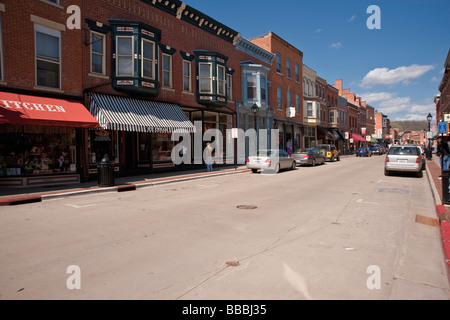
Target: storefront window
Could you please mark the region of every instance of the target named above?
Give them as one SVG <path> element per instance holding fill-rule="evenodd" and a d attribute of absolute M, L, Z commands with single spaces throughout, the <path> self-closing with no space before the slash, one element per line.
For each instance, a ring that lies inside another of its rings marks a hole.
<path fill-rule="evenodd" d="M 172 141 L 171 140 L 171 134 L 169 133 L 154 133 L 156 134 L 152 134 L 152 140 L 153 150 L 152 154 L 153 158 L 153 161 L 171 161 L 171 152 L 174 146 L 174 142 Z"/>
<path fill-rule="evenodd" d="M 149 133 L 138 133 L 138 161 L 141 162 L 146 162 L 150 161 L 151 153 L 150 155 L 151 137 Z"/>
<path fill-rule="evenodd" d="M 76 166 L 76 136 L 75 129 L 71 128 L 54 128 L 10 126 L 0 128 L 0 176 L 11 176 L 42 175 L 68 173 L 75 173 L 77 169 Z"/>
<path fill-rule="evenodd" d="M 106 153 L 108 155 L 111 163 L 118 163 L 118 146 L 117 131 L 97 130 L 91 130 L 89 133 L 88 144 L 88 148 L 89 162 L 92 164 L 100 163 Z"/>

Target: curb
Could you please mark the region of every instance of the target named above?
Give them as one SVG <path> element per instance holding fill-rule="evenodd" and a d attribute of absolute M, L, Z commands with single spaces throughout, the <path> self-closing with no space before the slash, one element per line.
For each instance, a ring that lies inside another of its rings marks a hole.
<path fill-rule="evenodd" d="M 15 196 L 11 196 L 10 198 L 0 199 L 0 206 L 9 206 L 32 203 L 61 198 L 91 194 L 113 192 L 124 192 L 136 190 L 142 188 L 166 184 L 207 178 L 211 178 L 219 176 L 242 173 L 248 172 L 248 169 L 231 169 L 229 170 L 220 171 L 213 173 L 197 173 L 189 175 L 181 176 L 177 178 L 170 177 L 166 178 L 158 178 L 147 182 L 143 181 L 134 183 L 129 183 L 108 187 L 96 187 L 89 189 L 76 190 L 64 192 L 59 192 L 42 194 Z"/>
<path fill-rule="evenodd" d="M 445 253 L 447 266 L 450 268 L 450 222 L 443 220 L 440 227 L 441 228 L 441 232 L 443 244 L 444 252 Z"/>

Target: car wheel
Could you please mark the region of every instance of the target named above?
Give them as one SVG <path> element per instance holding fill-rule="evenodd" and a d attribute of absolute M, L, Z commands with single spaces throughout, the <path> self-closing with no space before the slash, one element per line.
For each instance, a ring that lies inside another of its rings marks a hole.
<path fill-rule="evenodd" d="M 330 161 L 332 162 L 336 161 L 335 160 L 334 156 L 332 156 Z"/>
<path fill-rule="evenodd" d="M 384 175 L 386 176 L 390 176 L 391 174 L 388 170 L 384 169 Z"/>
<path fill-rule="evenodd" d="M 417 171 L 416 175 L 418 178 L 422 178 L 423 176 L 423 171 L 422 170 L 418 172 Z"/>
<path fill-rule="evenodd" d="M 337 157 L 337 161 L 340 161 L 340 156 L 338 155 Z"/>
<path fill-rule="evenodd" d="M 311 166 L 312 164 L 313 168 L 316 164 L 316 160 L 314 159 L 313 158 Z"/>
<path fill-rule="evenodd" d="M 257 173 L 258 169 L 251 169 L 252 173 Z"/>
<path fill-rule="evenodd" d="M 280 167 L 279 163 L 277 163 L 274 170 L 274 173 L 278 173 L 280 169 Z"/>
<path fill-rule="evenodd" d="M 296 162 L 294 161 L 291 166 L 290 170 L 295 170 L 296 166 Z"/>

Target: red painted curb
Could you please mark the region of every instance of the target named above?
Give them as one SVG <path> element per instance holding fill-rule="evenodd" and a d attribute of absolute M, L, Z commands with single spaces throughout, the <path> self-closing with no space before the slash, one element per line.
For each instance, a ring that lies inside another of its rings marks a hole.
<path fill-rule="evenodd" d="M 20 197 L 8 199 L 4 199 L 0 200 L 0 206 L 4 206 L 17 205 L 31 203 L 37 202 L 41 202 L 42 201 L 42 197 L 40 195 L 38 196 Z"/>
<path fill-rule="evenodd" d="M 445 205 L 436 205 L 436 208 L 439 220 L 442 221 L 444 216 L 446 212 L 446 210 L 444 206 Z"/>
<path fill-rule="evenodd" d="M 443 244 L 444 251 L 446 258 L 447 265 L 448 265 L 450 269 L 450 222 L 446 221 L 442 221 L 441 226 L 441 233 Z"/>

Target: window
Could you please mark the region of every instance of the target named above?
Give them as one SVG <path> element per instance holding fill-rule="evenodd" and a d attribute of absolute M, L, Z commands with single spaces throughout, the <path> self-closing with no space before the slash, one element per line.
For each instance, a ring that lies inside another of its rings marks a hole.
<path fill-rule="evenodd" d="M 192 87 L 191 82 L 192 84 L 191 66 L 191 62 L 189 61 L 183 60 L 183 91 L 188 92 L 192 92 Z"/>
<path fill-rule="evenodd" d="M 106 67 L 105 60 L 105 35 L 91 31 L 91 72 L 94 73 L 104 75 L 106 74 L 105 65 Z"/>
<path fill-rule="evenodd" d="M 299 82 L 299 65 L 297 64 L 295 64 L 295 81 Z"/>
<path fill-rule="evenodd" d="M 155 80 L 155 67 L 156 63 L 155 56 L 155 43 L 151 41 L 144 39 L 142 39 L 141 48 L 141 54 L 142 58 L 141 67 L 141 76 L 145 78 L 149 78 L 150 79 Z"/>
<path fill-rule="evenodd" d="M 226 86 L 226 90 L 227 90 L 226 94 L 228 99 L 231 100 L 232 100 L 232 76 L 231 74 L 227 74 L 226 77 L 226 82 L 227 80 Z"/>
<path fill-rule="evenodd" d="M 163 54 L 162 57 L 162 78 L 163 76 L 162 82 L 162 86 L 168 88 L 172 88 L 172 57 L 171 55 Z"/>
<path fill-rule="evenodd" d="M 276 71 L 279 73 L 281 73 L 281 56 L 278 52 L 276 55 Z"/>
<path fill-rule="evenodd" d="M 278 109 L 282 110 L 282 91 L 281 87 L 277 87 L 277 105 Z"/>
<path fill-rule="evenodd" d="M 260 78 L 260 89 L 261 105 L 262 105 L 266 104 L 267 98 L 266 99 L 267 93 L 267 78 L 265 75 L 261 75 Z"/>
<path fill-rule="evenodd" d="M 60 69 L 61 65 L 60 54 L 60 44 L 61 32 L 44 27 L 39 25 L 35 25 L 35 35 L 36 57 L 36 84 L 40 86 L 60 89 Z"/>
<path fill-rule="evenodd" d="M 298 94 L 296 94 L 295 99 L 295 107 L 297 114 L 299 111 L 300 99 Z"/>
<path fill-rule="evenodd" d="M 199 66 L 199 89 L 200 93 L 212 93 L 212 65 L 208 63 L 200 63 Z"/>
<path fill-rule="evenodd" d="M 307 116 L 308 118 L 312 118 L 313 116 L 313 103 L 311 102 L 307 102 Z"/>
<path fill-rule="evenodd" d="M 60 0 L 46 0 L 48 1 L 56 4 L 60 4 Z"/>
<path fill-rule="evenodd" d="M 289 78 L 291 78 L 291 70 L 290 59 L 288 59 L 286 60 L 287 76 Z"/>
<path fill-rule="evenodd" d="M 217 68 L 217 94 L 220 95 L 225 96 L 226 94 L 226 82 L 225 67 L 221 65 L 218 65 Z"/>
<path fill-rule="evenodd" d="M 127 36 L 118 36 L 116 44 L 117 48 L 116 49 L 117 55 L 116 64 L 117 62 L 116 68 L 116 72 L 117 76 L 134 76 L 133 47 L 133 37 Z"/>
<path fill-rule="evenodd" d="M 332 109 L 329 113 L 329 121 L 331 124 L 335 124 L 336 123 L 335 120 L 335 111 L 333 110 Z"/>
<path fill-rule="evenodd" d="M 247 77 L 247 99 L 249 100 L 253 100 L 257 98 L 257 78 L 256 74 L 248 74 Z"/>

